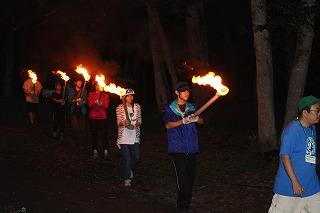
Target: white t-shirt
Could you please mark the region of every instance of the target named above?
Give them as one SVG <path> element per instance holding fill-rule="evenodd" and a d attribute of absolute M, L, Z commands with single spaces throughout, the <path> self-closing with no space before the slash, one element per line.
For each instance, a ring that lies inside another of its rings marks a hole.
<path fill-rule="evenodd" d="M 137 129 L 136 127 L 132 129 L 124 128 L 122 129 L 122 133 L 118 138 L 117 144 L 133 144 L 138 143 L 140 142 L 138 137 L 137 136 Z M 128 112 L 129 116 L 129 117 L 131 124 L 135 126 L 137 120 L 137 116 L 138 110 L 133 111 L 132 108 L 133 107 L 127 107 Z"/>

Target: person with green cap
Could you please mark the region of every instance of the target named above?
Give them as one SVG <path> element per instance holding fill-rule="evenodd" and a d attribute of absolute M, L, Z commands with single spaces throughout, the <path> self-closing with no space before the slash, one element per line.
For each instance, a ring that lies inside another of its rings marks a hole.
<path fill-rule="evenodd" d="M 278 169 L 274 185 L 274 194 L 271 205 L 269 209 L 269 213 L 281 213 L 304 212 L 315 213 L 320 211 L 320 184 L 316 169 L 317 157 L 316 132 L 316 128 L 315 124 L 319 122 L 320 100 L 313 96 L 306 96 L 299 101 L 298 108 L 298 117 L 290 123 L 283 131 L 281 137 L 280 157 Z"/>

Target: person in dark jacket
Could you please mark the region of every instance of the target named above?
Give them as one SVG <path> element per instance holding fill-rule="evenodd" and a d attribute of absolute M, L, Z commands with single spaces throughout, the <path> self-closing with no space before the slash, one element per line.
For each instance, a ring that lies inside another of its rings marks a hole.
<path fill-rule="evenodd" d="M 62 86 L 60 82 L 57 82 L 55 85 L 55 91 L 52 95 L 53 111 L 53 118 L 52 116 L 53 122 L 53 132 L 52 134 L 54 138 L 57 138 L 59 132 L 59 140 L 62 141 L 64 136 L 65 124 L 65 97 L 63 97 Z"/>
<path fill-rule="evenodd" d="M 183 82 L 179 82 L 175 88 L 176 99 L 163 109 L 163 119 L 167 130 L 168 152 L 172 158 L 177 178 L 177 208 L 184 212 L 188 212 L 192 198 L 192 192 L 193 184 L 196 172 L 196 156 L 199 151 L 197 129 L 196 124 L 203 124 L 203 119 L 200 117 L 193 114 L 196 110 L 195 106 L 189 102 L 188 102 L 190 94 L 190 89 L 187 83 Z"/>
<path fill-rule="evenodd" d="M 83 150 L 85 146 L 86 142 L 86 125 L 87 103 L 87 96 L 88 96 L 86 88 L 84 88 L 83 82 L 80 78 L 75 81 L 74 87 L 70 87 L 68 90 L 68 96 L 69 108 L 71 116 L 71 124 L 73 132 L 74 145 L 81 150 Z"/>

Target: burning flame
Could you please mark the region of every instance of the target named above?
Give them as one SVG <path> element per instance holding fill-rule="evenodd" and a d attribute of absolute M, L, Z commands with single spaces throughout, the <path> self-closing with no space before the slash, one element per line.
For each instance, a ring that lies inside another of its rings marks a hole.
<path fill-rule="evenodd" d="M 70 79 L 69 76 L 66 75 L 66 73 L 59 70 L 56 72 L 54 73 L 56 74 L 60 74 L 61 75 L 61 79 L 65 80 L 63 81 L 68 81 Z"/>
<path fill-rule="evenodd" d="M 96 75 L 95 79 L 97 82 L 100 88 L 98 89 L 103 90 L 104 90 L 105 86 L 106 88 L 105 80 L 105 76 L 103 75 Z"/>
<path fill-rule="evenodd" d="M 82 66 L 82 64 L 78 65 L 75 71 L 80 74 L 82 74 L 85 80 L 85 81 L 89 81 L 90 79 L 90 75 L 88 73 L 87 69 Z"/>
<path fill-rule="evenodd" d="M 36 84 L 37 80 L 37 76 L 36 73 L 31 70 L 28 70 L 29 77 L 32 79 L 32 83 L 35 84 Z"/>
<path fill-rule="evenodd" d="M 100 90 L 105 90 L 103 91 L 113 93 L 121 97 L 125 95 L 126 90 L 123 88 L 118 86 L 113 83 L 106 85 L 105 80 L 105 76 L 101 74 L 102 75 L 96 75 L 95 79 L 97 82 L 100 88 Z"/>
<path fill-rule="evenodd" d="M 196 83 L 200 85 L 209 85 L 215 89 L 216 89 L 218 94 L 222 96 L 226 95 L 229 91 L 229 88 L 225 86 L 220 82 L 222 82 L 222 78 L 218 75 L 214 75 L 216 74 L 214 72 L 210 72 L 204 76 L 193 76 L 192 81 L 194 83 Z"/>

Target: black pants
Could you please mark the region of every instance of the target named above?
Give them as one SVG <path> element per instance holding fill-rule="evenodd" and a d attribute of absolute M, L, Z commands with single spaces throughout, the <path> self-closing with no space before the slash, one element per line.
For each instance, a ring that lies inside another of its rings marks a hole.
<path fill-rule="evenodd" d="M 56 132 L 58 130 L 60 130 L 61 133 L 64 133 L 65 127 L 65 110 L 60 109 L 58 110 L 54 110 L 53 113 L 53 131 Z"/>
<path fill-rule="evenodd" d="M 90 119 L 91 134 L 92 146 L 93 149 L 98 149 L 98 140 L 101 144 L 101 146 L 103 150 L 108 150 L 108 137 L 107 120 L 105 119 L 98 120 L 96 119 Z"/>
<path fill-rule="evenodd" d="M 175 169 L 177 180 L 177 207 L 181 210 L 186 210 L 189 208 L 192 198 L 192 191 L 196 170 L 196 154 L 194 153 L 190 154 L 178 153 L 174 153 L 176 154 L 171 154 L 171 155 L 173 159 L 173 164 Z"/>

